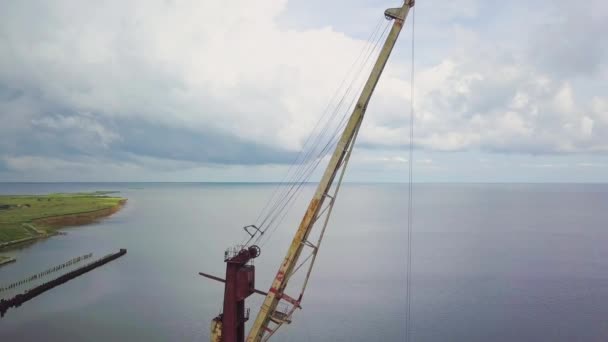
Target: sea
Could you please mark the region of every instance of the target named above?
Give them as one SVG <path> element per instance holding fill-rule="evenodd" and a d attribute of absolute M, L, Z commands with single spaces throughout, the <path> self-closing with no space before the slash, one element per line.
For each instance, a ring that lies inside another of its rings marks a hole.
<path fill-rule="evenodd" d="M 413 184 L 411 254 L 410 341 L 554 341 L 608 341 L 608 184 L 425 184 Z M 33 194 L 111 190 L 128 199 L 126 206 L 113 216 L 89 225 L 62 229 L 67 235 L 56 236 L 4 254 L 16 257 L 18 262 L 0 268 L 0 287 L 90 252 L 97 257 L 126 248 L 127 255 L 53 289 L 9 311 L 0 321 L 0 341 L 209 341 L 210 320 L 221 312 L 223 284 L 197 275 L 200 271 L 224 277 L 224 251 L 248 237 L 242 227 L 253 223 L 278 185 L 261 183 L 0 183 L 1 194 Z M 292 323 L 282 327 L 272 339 L 276 341 L 406 341 L 408 238 L 408 184 L 345 184 L 341 189 L 302 302 L 302 309 L 295 312 Z M 266 238 L 256 261 L 256 288 L 267 291 L 316 186 L 308 183 L 276 231 Z M 263 298 L 255 293 L 247 300 L 252 322 Z"/>

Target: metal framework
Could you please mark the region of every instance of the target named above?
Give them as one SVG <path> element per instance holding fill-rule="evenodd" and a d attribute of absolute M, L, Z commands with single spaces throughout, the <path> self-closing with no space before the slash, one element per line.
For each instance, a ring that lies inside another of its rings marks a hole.
<path fill-rule="evenodd" d="M 297 230 L 284 259 L 267 293 L 253 288 L 253 266 L 246 267 L 246 263 L 260 253 L 253 253 L 248 257 L 251 248 L 242 250 L 245 257 L 227 258 L 226 284 L 224 299 L 224 313 L 212 321 L 212 342 L 243 342 L 243 329 L 246 318 L 244 308 L 244 299 L 255 291 L 266 296 L 247 338 L 248 342 L 266 341 L 285 323 L 290 324 L 294 310 L 301 308 L 301 302 L 310 277 L 341 182 L 361 124 L 371 97 L 399 35 L 410 8 L 414 6 L 414 0 L 407 0 L 401 7 L 388 9 L 384 13 L 386 18 L 394 22 L 343 132 Z M 295 273 L 302 268 L 307 263 L 307 271 L 298 295 L 292 297 L 285 293 L 288 282 Z M 318 239 L 313 243 L 308 239 L 316 223 L 323 221 Z M 260 231 L 254 226 L 249 226 L 247 232 L 251 235 Z M 310 250 L 310 254 L 302 259 L 302 253 L 305 248 Z M 238 297 L 235 289 L 246 288 Z M 287 307 L 282 310 L 278 309 L 280 302 Z M 203 275 L 220 281 L 224 280 L 201 273 Z M 339 174 L 338 180 L 334 183 L 335 178 Z M 243 273 L 248 276 L 236 276 Z"/>

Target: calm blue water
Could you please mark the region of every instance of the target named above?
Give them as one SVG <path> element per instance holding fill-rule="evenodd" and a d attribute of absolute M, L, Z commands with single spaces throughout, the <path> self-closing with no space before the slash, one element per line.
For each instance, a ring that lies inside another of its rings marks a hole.
<path fill-rule="evenodd" d="M 413 341 L 608 341 L 608 185 L 470 185 L 422 184 L 415 187 L 413 270 Z M 89 341 L 127 340 L 154 341 L 208 340 L 209 320 L 219 312 L 223 286 L 196 275 L 200 271 L 223 275 L 223 249 L 243 240 L 242 226 L 251 223 L 275 187 L 262 184 L 0 184 L 0 194 L 38 193 L 98 190 L 118 190 L 130 200 L 125 208 L 110 218 L 93 225 L 67 229 L 68 235 L 48 239 L 25 249 L 10 252 L 19 262 L 0 268 L 0 286 L 88 252 L 99 255 L 127 247 L 128 255 L 42 295 L 9 312 L 0 322 L 0 340 Z M 300 312 L 276 337 L 276 341 L 404 341 L 407 198 L 407 184 L 347 185 L 343 187 Z M 266 291 L 314 188 L 309 185 L 282 226 L 262 249 L 262 256 L 256 260 L 257 287 Z M 254 313 L 262 298 L 256 295 L 248 303 Z"/>

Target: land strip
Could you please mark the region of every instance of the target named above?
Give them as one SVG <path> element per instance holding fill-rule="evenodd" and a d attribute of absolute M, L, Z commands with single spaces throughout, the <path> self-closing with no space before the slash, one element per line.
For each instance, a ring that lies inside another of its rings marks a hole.
<path fill-rule="evenodd" d="M 98 192 L 89 193 L 79 193 L 69 194 L 61 193 L 45 195 L 6 195 L 0 196 L 0 249 L 9 247 L 56 234 L 58 229 L 63 227 L 87 224 L 117 212 L 125 204 L 126 199 L 118 197 L 108 196 L 111 192 Z M 0 256 L 0 263 L 6 257 Z"/>

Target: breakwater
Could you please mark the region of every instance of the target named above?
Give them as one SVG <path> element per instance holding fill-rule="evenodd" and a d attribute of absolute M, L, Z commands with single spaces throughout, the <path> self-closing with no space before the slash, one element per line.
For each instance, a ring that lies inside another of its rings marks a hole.
<path fill-rule="evenodd" d="M 0 267 L 7 264 L 15 262 L 17 260 L 13 257 L 4 257 L 0 256 Z"/>
<path fill-rule="evenodd" d="M 109 254 L 101 258 L 79 268 L 62 275 L 57 278 L 19 294 L 8 300 L 0 299 L 0 317 L 3 317 L 7 310 L 11 307 L 18 307 L 27 301 L 53 288 L 90 271 L 122 256 L 127 253 L 127 249 L 120 249 L 118 252 Z"/>
<path fill-rule="evenodd" d="M 31 276 L 3 287 L 0 287 L 0 292 L 1 292 L 22 286 L 30 282 L 44 277 L 55 272 L 88 259 L 92 257 L 92 253 L 90 253 L 85 255 L 74 258 L 63 263 Z"/>

